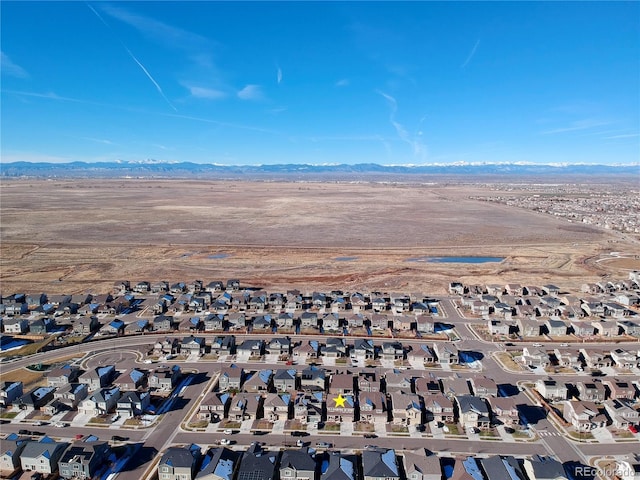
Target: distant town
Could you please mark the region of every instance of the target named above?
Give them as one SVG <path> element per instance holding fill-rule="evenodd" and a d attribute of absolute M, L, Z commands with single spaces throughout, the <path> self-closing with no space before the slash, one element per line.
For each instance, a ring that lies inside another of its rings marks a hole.
<path fill-rule="evenodd" d="M 555 285 L 470 285 L 452 280 L 447 297 L 395 292 L 298 291 L 271 292 L 233 280 L 204 282 L 117 282 L 110 293 L 65 295 L 18 293 L 2 297 L 2 383 L 0 392 L 2 428 L 2 471 L 6 478 L 26 478 L 24 472 L 66 478 L 129 478 L 250 480 L 255 479 L 343 479 L 347 480 L 453 478 L 494 479 L 639 478 L 640 460 L 627 452 L 638 451 L 640 414 L 640 271 L 627 277 L 586 284 L 574 293 Z M 148 449 L 157 453 L 140 462 L 135 461 Z"/>

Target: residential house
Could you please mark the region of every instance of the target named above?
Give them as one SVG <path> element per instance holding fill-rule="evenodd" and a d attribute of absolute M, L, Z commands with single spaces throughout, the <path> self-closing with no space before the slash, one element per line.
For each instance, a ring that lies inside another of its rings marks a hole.
<path fill-rule="evenodd" d="M 240 391 L 244 377 L 244 370 L 234 364 L 233 364 L 228 367 L 222 367 L 219 378 L 219 383 L 218 390 L 224 392 L 230 390 Z"/>
<path fill-rule="evenodd" d="M 388 412 L 386 396 L 380 392 L 360 392 L 358 396 L 359 416 L 360 421 L 364 421 L 372 423 L 378 422 L 385 423 L 388 421 Z"/>
<path fill-rule="evenodd" d="M 319 343 L 313 340 L 305 343 L 304 342 L 294 346 L 293 351 L 293 359 L 298 363 L 306 363 L 308 359 L 313 361 L 318 358 L 319 350 Z"/>
<path fill-rule="evenodd" d="M 606 390 L 603 383 L 599 381 L 580 381 L 576 383 L 576 387 L 579 393 L 580 399 L 584 401 L 591 401 L 599 403 L 604 401 L 606 396 Z"/>
<path fill-rule="evenodd" d="M 327 421 L 332 422 L 354 422 L 355 406 L 355 400 L 353 392 L 345 394 L 341 393 L 333 393 L 328 396 L 326 401 Z"/>
<path fill-rule="evenodd" d="M 279 476 L 280 480 L 315 480 L 316 476 L 316 465 L 315 454 L 311 453 L 308 448 L 303 448 L 299 450 L 287 449 L 283 451 L 279 464 Z"/>
<path fill-rule="evenodd" d="M 271 422 L 282 421 L 287 421 L 289 414 L 289 408 L 291 401 L 291 395 L 287 393 L 278 394 L 274 393 L 267 393 L 263 402 L 263 418 Z"/>
<path fill-rule="evenodd" d="M 587 322 L 583 321 L 571 321 L 571 327 L 575 335 L 579 337 L 590 337 L 594 335 L 595 329 L 592 323 Z"/>
<path fill-rule="evenodd" d="M 443 476 L 442 468 L 440 462 L 440 458 L 436 455 L 423 448 L 412 451 L 405 451 L 403 454 L 403 461 L 405 474 L 407 480 L 441 480 Z"/>
<path fill-rule="evenodd" d="M 470 427 L 484 429 L 489 428 L 490 424 L 489 409 L 484 399 L 470 395 L 458 395 L 454 397 L 458 407 L 461 426 L 466 429 Z"/>
<path fill-rule="evenodd" d="M 381 349 L 381 359 L 389 361 L 403 360 L 404 356 L 404 352 L 403 347 L 401 343 L 396 341 L 397 342 L 383 342 Z"/>
<path fill-rule="evenodd" d="M 373 340 L 367 339 L 355 339 L 353 347 L 350 354 L 351 359 L 357 362 L 364 362 L 375 359 L 375 349 L 374 345 Z"/>
<path fill-rule="evenodd" d="M 535 347 L 524 346 L 523 349 L 523 353 L 521 357 L 521 361 L 524 365 L 535 368 L 546 368 L 550 363 L 549 356 L 545 351 Z"/>
<path fill-rule="evenodd" d="M 12 404 L 14 408 L 17 408 L 28 411 L 39 410 L 52 400 L 55 389 L 55 387 L 34 387 L 30 391 L 15 399 Z"/>
<path fill-rule="evenodd" d="M 481 466 L 487 480 L 521 480 L 526 477 L 517 459 L 511 456 L 502 457 L 498 455 L 493 455 L 487 458 L 482 458 L 478 460 Z"/>
<path fill-rule="evenodd" d="M 201 469 L 195 476 L 195 480 L 233 480 L 239 467 L 242 453 L 231 450 L 227 448 L 210 448 L 204 458 Z"/>
<path fill-rule="evenodd" d="M 266 392 L 270 390 L 273 371 L 269 369 L 265 369 L 258 371 L 253 371 L 248 373 L 243 384 L 242 389 L 245 392 L 253 393 L 262 392 Z"/>
<path fill-rule="evenodd" d="M 192 480 L 195 478 L 197 466 L 200 460 L 201 454 L 201 450 L 198 445 L 192 444 L 185 447 L 170 447 L 162 456 L 159 462 L 157 471 L 159 480 Z"/>
<path fill-rule="evenodd" d="M 351 329 L 356 329 L 364 327 L 366 321 L 368 321 L 368 317 L 361 313 L 353 313 L 345 315 L 345 319 L 347 323 L 347 326 Z"/>
<path fill-rule="evenodd" d="M 304 392 L 298 392 L 295 398 L 293 407 L 294 415 L 294 419 L 304 424 L 310 423 L 313 424 L 318 424 L 323 419 L 323 392 L 314 392 L 310 393 Z"/>
<path fill-rule="evenodd" d="M 540 323 L 536 320 L 521 316 L 516 319 L 516 323 L 520 336 L 525 337 L 536 337 L 540 335 Z"/>
<path fill-rule="evenodd" d="M 244 454 L 241 459 L 239 468 L 237 473 L 236 480 L 273 480 L 277 477 L 276 468 L 277 464 L 278 452 L 272 451 L 267 451 L 261 448 L 260 443 L 254 442 Z"/>
<path fill-rule="evenodd" d="M 543 379 L 538 379 L 536 382 L 535 387 L 539 394 L 544 398 L 549 401 L 567 400 L 567 388 L 565 384 L 550 378 L 545 380 Z"/>
<path fill-rule="evenodd" d="M 245 339 L 238 347 L 237 345 L 236 351 L 239 361 L 243 360 L 246 361 L 250 359 L 259 359 L 263 355 L 264 351 L 264 346 L 265 342 L 261 339 Z"/>
<path fill-rule="evenodd" d="M 118 387 L 122 391 L 134 391 L 147 385 L 147 373 L 134 368 L 123 371 L 112 383 L 113 385 Z"/>
<path fill-rule="evenodd" d="M 153 322 L 153 330 L 157 332 L 168 331 L 172 331 L 176 329 L 177 325 L 174 320 L 174 317 L 170 315 L 166 315 L 162 314 L 154 317 Z"/>
<path fill-rule="evenodd" d="M 328 464 L 325 471 L 324 469 L 321 473 L 321 480 L 356 480 L 360 477 L 358 473 L 358 464 L 355 455 L 347 455 L 337 451 L 332 451 L 328 453 Z"/>
<path fill-rule="evenodd" d="M 279 369 L 274 372 L 273 379 L 273 385 L 276 391 L 281 392 L 294 392 L 296 389 L 296 369 Z"/>
<path fill-rule="evenodd" d="M 78 407 L 78 411 L 80 414 L 92 416 L 104 415 L 114 410 L 121 395 L 120 390 L 116 387 L 113 388 L 97 390 L 90 396 L 81 401 Z"/>
<path fill-rule="evenodd" d="M 605 410 L 612 422 L 612 427 L 620 429 L 627 429 L 631 425 L 637 425 L 640 419 L 640 412 L 632 407 L 631 401 L 624 399 L 609 399 L 604 402 L 604 406 Z"/>
<path fill-rule="evenodd" d="M 602 321 L 592 322 L 592 324 L 597 334 L 604 337 L 612 337 L 618 335 L 619 329 L 618 322 L 613 320 L 600 320 Z"/>
<path fill-rule="evenodd" d="M 127 391 L 118 400 L 116 406 L 116 411 L 123 419 L 136 417 L 147 411 L 150 405 L 150 392 L 143 392 Z"/>
<path fill-rule="evenodd" d="M 51 474 L 58 470 L 58 462 L 68 445 L 67 443 L 51 441 L 47 436 L 40 441 L 27 441 L 20 456 L 21 468 L 25 471 L 29 471 L 38 472 L 46 476 Z"/>
<path fill-rule="evenodd" d="M 278 329 L 292 329 L 294 326 L 294 318 L 292 314 L 293 313 L 283 312 L 276 317 L 276 325 Z"/>
<path fill-rule="evenodd" d="M 20 461 L 20 457 L 25 446 L 28 441 L 28 438 L 20 437 L 17 434 L 13 433 L 4 438 L 0 438 L 0 471 L 4 477 L 10 478 L 14 473 L 18 473 L 21 464 Z"/>
<path fill-rule="evenodd" d="M 611 399 L 622 399 L 633 400 L 636 396 L 637 393 L 635 388 L 632 383 L 624 380 L 614 379 L 610 380 L 605 380 L 603 383 L 608 387 L 609 391 L 609 395 Z"/>
<path fill-rule="evenodd" d="M 109 461 L 112 451 L 108 443 L 103 441 L 83 441 L 72 443 L 63 453 L 58 462 L 58 468 L 60 477 L 66 479 L 93 479 Z"/>
<path fill-rule="evenodd" d="M 488 319 L 487 322 L 488 330 L 491 335 L 501 336 L 505 336 L 509 335 L 510 325 L 503 321 L 494 319 Z"/>
<path fill-rule="evenodd" d="M 281 356 L 282 355 L 287 355 L 291 353 L 291 340 L 286 337 L 275 337 L 268 342 L 266 346 L 266 353 L 268 354 Z"/>
<path fill-rule="evenodd" d="M 396 315 L 392 317 L 393 325 L 393 330 L 401 332 L 409 332 L 413 330 L 415 331 L 417 326 L 416 321 L 414 316 L 402 315 Z"/>
<path fill-rule="evenodd" d="M 426 315 L 419 315 L 415 317 L 416 329 L 419 334 L 426 335 L 430 335 L 434 334 L 435 328 L 435 324 L 433 320 L 430 316 Z"/>
<path fill-rule="evenodd" d="M 251 328 L 255 331 L 266 331 L 272 327 L 272 316 L 268 314 L 260 315 L 253 318 L 251 322 Z"/>
<path fill-rule="evenodd" d="M 475 396 L 486 398 L 493 396 L 495 398 L 498 394 L 498 388 L 496 382 L 492 379 L 485 376 L 479 377 L 474 376 L 470 380 L 473 391 Z"/>
<path fill-rule="evenodd" d="M 600 350 L 592 349 L 582 348 L 579 350 L 583 361 L 586 363 L 587 367 L 594 369 L 598 369 L 607 367 L 611 367 L 613 364 L 613 360 L 610 355 L 610 352 Z"/>
<path fill-rule="evenodd" d="M 409 375 L 407 371 L 392 370 L 385 373 L 386 393 L 399 392 L 411 393 L 412 379 L 410 375 Z"/>
<path fill-rule="evenodd" d="M 235 350 L 235 337 L 232 335 L 225 335 L 223 336 L 217 336 L 213 338 L 211 345 L 211 353 L 219 355 L 227 355 L 232 354 Z"/>
<path fill-rule="evenodd" d="M 389 318 L 386 314 L 372 313 L 370 320 L 370 326 L 371 330 L 375 331 L 386 330 L 389 328 Z"/>
<path fill-rule="evenodd" d="M 64 406 L 63 408 L 71 410 L 76 410 L 81 401 L 85 399 L 88 395 L 88 388 L 86 384 L 72 383 L 73 384 L 68 384 L 58 388 L 54 393 L 54 398 L 57 403 Z"/>
<path fill-rule="evenodd" d="M 423 411 L 420 398 L 418 395 L 397 391 L 390 394 L 392 409 L 393 422 L 397 424 L 407 425 L 418 425 L 423 423 Z"/>
<path fill-rule="evenodd" d="M 188 337 L 184 337 L 180 345 L 180 354 L 188 356 L 194 355 L 195 356 L 200 356 L 205 353 L 206 341 L 204 337 L 195 337 L 192 335 Z"/>
<path fill-rule="evenodd" d="M 530 480 L 569 480 L 565 473 L 562 463 L 550 457 L 542 457 L 538 455 L 535 455 L 531 458 L 524 458 L 524 469 L 527 475 Z"/>
<path fill-rule="evenodd" d="M 439 379 L 432 374 L 428 374 L 424 376 L 414 378 L 414 389 L 415 393 L 421 395 L 421 396 L 428 395 L 438 394 L 442 393 L 440 384 Z"/>
<path fill-rule="evenodd" d="M 586 401 L 567 401 L 563 402 L 564 407 L 563 412 L 566 421 L 570 423 L 579 431 L 589 431 L 606 425 L 607 420 L 605 415 L 600 412 L 598 407 L 594 402 Z"/>
<path fill-rule="evenodd" d="M 161 367 L 150 372 L 148 376 L 148 385 L 149 389 L 167 393 L 172 391 L 177 384 L 181 376 L 181 371 L 179 365 L 174 365 L 170 367 Z"/>
<path fill-rule="evenodd" d="M 228 414 L 228 418 L 233 421 L 255 420 L 257 418 L 257 414 L 262 398 L 259 394 L 249 393 L 238 393 L 232 398 Z"/>
<path fill-rule="evenodd" d="M 380 381 L 376 377 L 375 372 L 368 372 L 364 371 L 360 372 L 356 378 L 358 392 L 370 392 L 375 393 L 381 391 L 380 386 Z"/>
<path fill-rule="evenodd" d="M 429 395 L 423 397 L 424 406 L 426 414 L 426 422 L 433 421 L 444 423 L 453 423 L 455 420 L 454 403 L 448 398 L 441 393 Z"/>
<path fill-rule="evenodd" d="M 407 354 L 407 358 L 409 362 L 421 364 L 426 365 L 432 364 L 436 362 L 436 355 L 432 348 L 425 344 L 421 344 L 414 348 Z"/>
<path fill-rule="evenodd" d="M 451 398 L 458 395 L 469 395 L 471 392 L 467 379 L 456 376 L 441 379 L 442 384 L 443 388 L 443 394 L 448 397 Z"/>
<path fill-rule="evenodd" d="M 15 317 L 11 318 L 5 318 L 3 321 L 3 327 L 4 333 L 9 334 L 19 334 L 26 333 L 29 328 L 29 322 L 27 318 L 21 317 Z"/>
<path fill-rule="evenodd" d="M 567 326 L 565 322 L 559 319 L 550 318 L 546 320 L 545 325 L 547 332 L 550 337 L 554 337 L 565 336 L 567 333 Z"/>
<path fill-rule="evenodd" d="M 206 420 L 212 423 L 221 421 L 225 417 L 227 407 L 231 397 L 228 393 L 222 393 L 211 391 L 203 398 L 199 406 L 198 417 L 201 420 Z"/>
<path fill-rule="evenodd" d="M 519 412 L 515 398 L 514 396 L 506 397 L 494 397 L 496 396 L 487 398 L 489 404 L 493 415 L 494 423 L 497 423 L 509 426 L 516 425 L 519 423 Z"/>
<path fill-rule="evenodd" d="M 57 326 L 55 318 L 41 318 L 33 321 L 29 323 L 29 329 L 30 333 L 35 334 L 44 334 L 51 333 Z"/>
<path fill-rule="evenodd" d="M 318 328 L 318 317 L 317 312 L 306 311 L 301 314 L 300 319 L 300 325 L 302 329 Z"/>
<path fill-rule="evenodd" d="M 329 313 L 324 315 L 322 319 L 322 327 L 325 332 L 335 332 L 340 330 L 342 326 L 341 318 L 338 313 Z"/>
<path fill-rule="evenodd" d="M 636 354 L 624 349 L 620 348 L 616 348 L 611 351 L 610 355 L 612 359 L 616 364 L 619 368 L 628 369 L 632 369 L 640 366 L 640 359 Z"/>
<path fill-rule="evenodd" d="M 354 393 L 354 378 L 353 374 L 349 373 L 337 373 L 330 376 L 329 386 L 328 390 L 330 394 L 338 394 L 349 395 Z"/>
<path fill-rule="evenodd" d="M 344 339 L 345 338 L 329 337 L 326 340 L 325 345 L 321 346 L 320 350 L 320 354 L 325 357 L 330 358 L 341 358 L 346 357 L 348 352 L 348 348 Z"/>
<path fill-rule="evenodd" d="M 87 384 L 90 392 L 110 385 L 116 374 L 115 365 L 106 365 L 104 366 L 100 366 L 82 373 L 78 378 L 78 382 Z"/>
<path fill-rule="evenodd" d="M 0 383 L 0 406 L 5 407 L 5 408 L 13 404 L 14 401 L 23 396 L 23 383 L 20 381 L 4 381 Z"/>
<path fill-rule="evenodd" d="M 88 335 L 98 330 L 101 325 L 97 316 L 93 315 L 87 315 L 89 316 L 84 316 L 78 319 L 73 322 L 73 333 L 76 335 Z"/>
<path fill-rule="evenodd" d="M 324 369 L 320 369 L 316 367 L 312 366 L 303 370 L 302 369 L 300 380 L 301 385 L 301 389 L 307 391 L 324 391 L 326 386 L 326 375 Z"/>
<path fill-rule="evenodd" d="M 223 331 L 224 329 L 225 315 L 220 313 L 210 313 L 204 317 L 203 323 L 203 327 L 205 332 L 219 331 Z"/>
<path fill-rule="evenodd" d="M 362 452 L 362 474 L 364 480 L 400 480 L 400 472 L 395 452 L 392 448 L 387 450 L 381 449 L 367 449 Z"/>
<path fill-rule="evenodd" d="M 230 330 L 244 330 L 246 327 L 246 315 L 242 312 L 232 312 L 227 315 L 226 320 Z M 218 308 L 218 312 L 221 313 L 221 308 Z M 224 309 L 226 311 L 226 303 Z M 214 305 L 212 303 L 212 308 Z"/>
<path fill-rule="evenodd" d="M 446 342 L 435 342 L 433 349 L 437 357 L 440 364 L 459 364 L 459 353 L 458 349 L 454 344 Z"/>
<path fill-rule="evenodd" d="M 553 350 L 553 354 L 557 362 L 558 366 L 573 367 L 573 368 L 577 367 L 581 365 L 579 358 L 579 352 L 574 349 L 562 349 L 556 348 Z"/>
<path fill-rule="evenodd" d="M 177 353 L 179 349 L 180 343 L 177 338 L 169 339 L 171 338 L 166 338 L 163 340 L 158 340 L 154 345 L 154 354 L 161 355 L 173 355 Z"/>

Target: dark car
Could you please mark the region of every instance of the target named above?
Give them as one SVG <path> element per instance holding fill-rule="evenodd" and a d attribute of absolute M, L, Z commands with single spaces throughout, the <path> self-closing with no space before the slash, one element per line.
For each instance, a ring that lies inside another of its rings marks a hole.
<path fill-rule="evenodd" d="M 129 440 L 129 437 L 126 437 L 117 435 L 113 435 L 111 438 L 112 441 L 115 441 L 124 442 Z"/>
<path fill-rule="evenodd" d="M 364 435 L 364 438 L 377 438 L 377 435 L 372 433 L 369 433 Z"/>
<path fill-rule="evenodd" d="M 29 430 L 24 429 L 20 429 L 18 433 L 21 435 L 32 435 L 32 432 Z"/>

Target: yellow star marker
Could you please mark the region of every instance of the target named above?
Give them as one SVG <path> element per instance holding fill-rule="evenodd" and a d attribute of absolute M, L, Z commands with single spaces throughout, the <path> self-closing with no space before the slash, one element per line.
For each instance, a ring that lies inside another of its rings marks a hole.
<path fill-rule="evenodd" d="M 345 402 L 347 399 L 348 398 L 341 395 L 343 394 L 339 394 L 338 396 L 333 399 L 335 403 L 335 407 L 345 407 Z"/>

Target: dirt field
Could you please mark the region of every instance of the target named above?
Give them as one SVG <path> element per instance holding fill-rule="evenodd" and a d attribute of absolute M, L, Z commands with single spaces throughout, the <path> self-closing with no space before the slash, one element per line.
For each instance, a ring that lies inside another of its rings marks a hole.
<path fill-rule="evenodd" d="M 1 293 L 41 291 L 52 293 L 99 292 L 109 290 L 116 280 L 222 280 L 238 277 L 243 285 L 277 289 L 380 289 L 441 294 L 449 281 L 456 279 L 471 283 L 554 283 L 567 288 L 598 279 L 603 274 L 626 278 L 629 269 L 640 269 L 640 259 L 607 259 L 610 251 L 639 253 L 638 243 L 628 243 L 621 235 L 533 212 L 468 198 L 487 194 L 480 185 L 395 185 L 391 184 L 161 181 L 131 180 L 3 181 L 0 187 Z M 501 263 L 463 264 L 426 262 L 426 256 L 504 256 Z"/>

